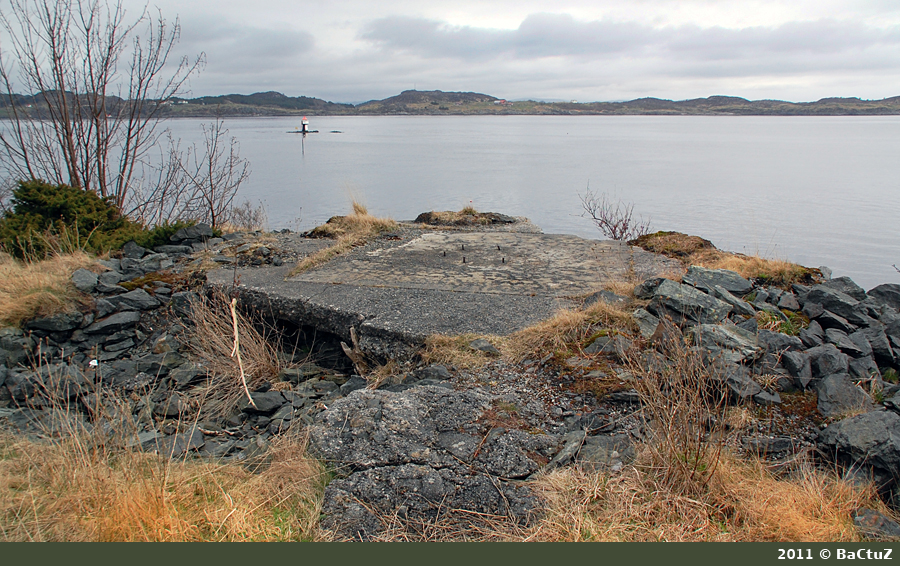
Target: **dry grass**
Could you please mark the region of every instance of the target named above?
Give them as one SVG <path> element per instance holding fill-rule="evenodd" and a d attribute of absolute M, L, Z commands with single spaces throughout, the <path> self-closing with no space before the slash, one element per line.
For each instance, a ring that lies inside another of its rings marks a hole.
<path fill-rule="evenodd" d="M 58 254 L 44 260 L 23 262 L 15 259 L 4 253 L 0 254 L 0 325 L 17 326 L 24 321 L 35 317 L 46 316 L 70 310 L 79 306 L 81 295 L 70 282 L 71 275 L 77 269 L 94 267 L 95 263 L 85 252 L 77 251 L 69 254 Z"/>
<path fill-rule="evenodd" d="M 208 372 L 208 379 L 206 383 L 191 390 L 191 395 L 204 408 L 203 412 L 224 417 L 245 398 L 237 360 L 232 356 L 234 337 L 229 301 L 223 295 L 215 295 L 211 298 L 193 303 L 188 343 L 195 358 L 199 360 Z M 277 351 L 245 316 L 238 312 L 238 324 L 240 339 L 240 353 L 249 389 L 253 390 L 267 382 L 273 382 L 285 365 Z"/>
<path fill-rule="evenodd" d="M 506 338 L 495 336 L 486 336 L 474 334 L 464 334 L 455 336 L 435 335 L 429 336 L 425 342 L 425 347 L 421 354 L 423 361 L 428 364 L 438 364 L 459 369 L 474 369 L 482 366 L 493 358 L 485 353 L 474 349 L 468 345 L 475 339 L 484 338 L 496 345 L 504 342 Z"/>
<path fill-rule="evenodd" d="M 352 201 L 352 213 L 346 216 L 339 216 L 333 217 L 326 223 L 314 229 L 309 233 L 311 237 L 331 238 L 336 240 L 334 245 L 319 251 L 301 260 L 295 268 L 290 272 L 289 276 L 293 276 L 321 265 L 333 258 L 347 252 L 357 246 L 363 245 L 380 234 L 398 228 L 397 223 L 391 219 L 375 217 L 368 212 L 365 206 L 356 201 Z"/>
<path fill-rule="evenodd" d="M 565 309 L 548 319 L 510 335 L 499 348 L 506 358 L 513 361 L 520 361 L 527 358 L 539 359 L 547 355 L 568 352 L 571 345 L 585 340 L 599 327 L 636 331 L 636 325 L 630 313 L 625 309 L 600 301 L 584 309 Z"/>
<path fill-rule="evenodd" d="M 851 519 L 851 513 L 862 505 L 886 511 L 871 487 L 861 487 L 815 468 L 807 462 L 801 462 L 790 475 L 779 477 L 768 470 L 764 463 L 738 458 L 726 453 L 720 460 L 711 489 L 699 497 L 689 497 L 660 484 L 652 468 L 629 468 L 617 475 L 590 472 L 575 468 L 560 469 L 540 478 L 531 485 L 545 498 L 548 510 L 546 516 L 527 536 L 527 540 L 557 541 L 860 541 Z"/>
<path fill-rule="evenodd" d="M 50 442 L 38 442 L 7 436 L 0 437 L 0 537 L 7 541 L 241 541 L 306 540 L 316 538 L 322 490 L 326 476 L 321 465 L 306 454 L 306 440 L 300 435 L 281 436 L 269 449 L 267 463 L 253 473 L 239 463 L 216 463 L 198 460 L 173 461 L 131 449 L 114 450 L 81 434 Z"/>
<path fill-rule="evenodd" d="M 749 256 L 741 254 L 733 254 L 716 250 L 706 250 L 692 255 L 687 260 L 688 264 L 713 269 L 725 269 L 733 271 L 748 279 L 757 279 L 762 280 L 771 285 L 788 286 L 794 283 L 810 283 L 818 280 L 821 276 L 818 270 L 807 268 L 788 261 L 777 259 L 767 259 L 757 256 Z"/>
<path fill-rule="evenodd" d="M 694 265 L 711 269 L 726 269 L 734 271 L 749 279 L 760 279 L 771 285 L 787 286 L 793 283 L 809 283 L 818 281 L 822 274 L 816 269 L 807 268 L 781 259 L 766 259 L 756 255 L 751 256 L 718 250 L 712 243 L 705 239 L 676 232 L 655 232 L 628 242 L 649 251 L 681 260 L 687 266 Z"/>

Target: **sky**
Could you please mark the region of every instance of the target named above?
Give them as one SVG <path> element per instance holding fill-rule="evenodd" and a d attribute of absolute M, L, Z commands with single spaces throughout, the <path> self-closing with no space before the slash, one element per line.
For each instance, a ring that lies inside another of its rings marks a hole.
<path fill-rule="evenodd" d="M 170 20 L 178 18 L 183 29 L 177 52 L 186 55 L 206 54 L 206 68 L 190 80 L 190 96 L 277 91 L 292 96 L 311 96 L 337 102 L 357 102 L 388 97 L 407 89 L 481 92 L 508 99 L 603 101 L 626 100 L 648 96 L 678 100 L 715 95 L 806 101 L 835 96 L 877 99 L 900 95 L 900 0 L 565 0 L 557 1 L 413 0 L 332 0 L 328 2 L 299 0 L 151 0 L 151 8 Z M 145 3 L 141 0 L 122 0 L 130 14 L 138 15 Z"/>

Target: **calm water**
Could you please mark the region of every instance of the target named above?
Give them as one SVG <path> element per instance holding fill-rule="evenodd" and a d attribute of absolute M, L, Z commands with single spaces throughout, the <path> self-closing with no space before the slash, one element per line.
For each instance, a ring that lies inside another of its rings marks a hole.
<path fill-rule="evenodd" d="M 322 132 L 305 137 L 286 133 L 301 125 L 298 118 L 228 119 L 226 125 L 241 144 L 241 155 L 251 161 L 253 173 L 238 199 L 265 203 L 271 228 L 307 229 L 348 210 L 351 195 L 361 199 L 373 213 L 408 220 L 427 210 L 457 210 L 471 203 L 476 209 L 528 216 L 546 232 L 601 237 L 591 222 L 581 216 L 579 196 L 589 186 L 634 203 L 636 212 L 652 219 L 652 229 L 674 230 L 706 237 L 722 249 L 791 260 L 810 266 L 828 265 L 837 275 L 849 275 L 866 288 L 900 279 L 892 264 L 900 262 L 900 117 L 313 117 L 310 126 Z M 171 121 L 172 132 L 188 141 L 199 138 L 201 120 Z"/>

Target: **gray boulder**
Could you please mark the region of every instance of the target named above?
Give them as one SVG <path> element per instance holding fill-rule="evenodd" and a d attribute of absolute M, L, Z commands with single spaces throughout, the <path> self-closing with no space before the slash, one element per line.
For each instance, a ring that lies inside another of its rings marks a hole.
<path fill-rule="evenodd" d="M 746 360 L 752 360 L 758 357 L 761 353 L 756 333 L 751 332 L 736 326 L 722 325 L 701 324 L 691 329 L 694 342 L 713 356 L 722 356 L 725 361 L 733 363 L 739 363 Z"/>
<path fill-rule="evenodd" d="M 813 320 L 806 329 L 802 329 L 799 334 L 799 337 L 803 345 L 808 348 L 823 345 L 825 336 L 824 330 L 820 324 Z"/>
<path fill-rule="evenodd" d="M 842 373 L 846 373 L 848 369 L 849 357 L 841 352 L 832 344 L 828 344 L 809 349 L 805 352 L 810 356 L 812 375 L 815 378 L 819 378 L 834 374 Z"/>
<path fill-rule="evenodd" d="M 751 317 L 755 317 L 756 311 L 750 304 L 735 296 L 723 287 L 717 285 L 712 288 L 711 294 L 715 297 L 727 303 L 732 306 L 732 312 L 741 315 Z"/>
<path fill-rule="evenodd" d="M 150 310 L 158 307 L 161 305 L 160 301 L 152 296 L 143 289 L 139 288 L 107 299 L 107 301 L 115 306 L 119 310 Z"/>
<path fill-rule="evenodd" d="M 850 323 L 859 326 L 870 326 L 875 322 L 868 316 L 868 312 L 865 307 L 860 305 L 858 300 L 849 295 L 830 287 L 825 284 L 821 284 L 813 287 L 807 295 L 807 301 L 820 304 L 825 310 L 835 314 L 845 319 Z"/>
<path fill-rule="evenodd" d="M 469 346 L 474 349 L 492 355 L 500 355 L 501 353 L 498 349 L 491 344 L 488 340 L 484 339 L 475 339 L 469 343 Z"/>
<path fill-rule="evenodd" d="M 310 429 L 311 449 L 320 457 L 334 464 L 348 476 L 331 482 L 326 489 L 323 506 L 325 528 L 336 529 L 341 536 L 366 539 L 376 536 L 386 528 L 378 518 L 400 512 L 400 519 L 419 522 L 434 519 L 439 508 L 481 513 L 502 513 L 525 523 L 538 503 L 526 488 L 503 480 L 493 481 L 489 477 L 515 478 L 528 476 L 541 466 L 534 458 L 552 456 L 560 445 L 556 437 L 500 428 L 485 428 L 478 419 L 492 406 L 493 397 L 478 391 L 459 391 L 424 385 L 398 393 L 361 389 L 333 402 Z"/>
<path fill-rule="evenodd" d="M 879 304 L 886 305 L 891 307 L 896 310 L 900 310 L 900 284 L 892 283 L 880 285 L 870 290 L 867 294 L 869 297 Z"/>
<path fill-rule="evenodd" d="M 85 334 L 113 334 L 122 330 L 133 328 L 140 320 L 140 313 L 132 311 L 127 311 L 114 314 L 104 319 L 98 320 L 83 330 Z"/>
<path fill-rule="evenodd" d="M 812 378 L 812 372 L 809 353 L 801 352 L 786 351 L 781 356 L 781 361 L 782 365 L 794 379 L 798 387 L 802 389 L 806 387 Z"/>
<path fill-rule="evenodd" d="M 61 313 L 47 317 L 35 319 L 28 321 L 25 325 L 26 330 L 38 330 L 48 332 L 63 332 L 73 330 L 79 327 L 84 320 L 84 316 L 80 313 L 76 312 L 71 312 L 67 313 Z"/>
<path fill-rule="evenodd" d="M 826 417 L 837 417 L 855 411 L 870 411 L 873 407 L 872 399 L 861 389 L 851 381 L 847 373 L 828 375 L 816 383 L 815 388 L 818 396 L 817 407 L 820 413 Z"/>
<path fill-rule="evenodd" d="M 146 249 L 140 246 L 133 241 L 129 241 L 123 246 L 122 251 L 124 258 L 131 259 L 139 259 L 146 255 L 147 251 Z"/>
<path fill-rule="evenodd" d="M 185 241 L 199 241 L 208 239 L 213 237 L 213 230 L 208 224 L 202 223 L 195 224 L 196 225 L 180 229 L 170 237 L 170 241 L 176 244 Z"/>
<path fill-rule="evenodd" d="M 865 290 L 858 285 L 848 277 L 847 276 L 830 279 L 822 284 L 820 286 L 837 291 L 847 295 L 859 301 L 863 300 L 867 297 Z"/>
<path fill-rule="evenodd" d="M 772 332 L 761 328 L 758 333 L 759 344 L 766 349 L 767 352 L 778 354 L 788 351 L 799 351 L 803 350 L 803 346 L 802 342 L 799 338 L 778 332 Z"/>
<path fill-rule="evenodd" d="M 692 321 L 709 324 L 714 324 L 720 322 L 731 312 L 732 308 L 729 304 L 706 294 L 692 287 L 674 282 L 666 279 L 659 284 L 654 293 L 648 310 L 659 316 L 668 315 L 667 310 L 677 313 Z"/>
<path fill-rule="evenodd" d="M 72 274 L 71 280 L 74 286 L 80 291 L 87 293 L 93 292 L 98 282 L 98 275 L 95 273 L 86 269 L 80 268 Z"/>
<path fill-rule="evenodd" d="M 708 293 L 718 286 L 724 289 L 730 293 L 742 296 L 750 292 L 753 288 L 751 283 L 737 273 L 733 271 L 721 269 L 709 269 L 696 266 L 691 266 L 682 278 L 683 283 L 687 284 L 702 290 Z"/>
<path fill-rule="evenodd" d="M 848 418 L 828 426 L 819 436 L 818 442 L 821 448 L 834 455 L 845 464 L 856 467 L 872 467 L 876 475 L 893 482 L 900 467 L 900 415 L 891 411 L 874 411 Z"/>
<path fill-rule="evenodd" d="M 648 311 L 644 309 L 637 309 L 632 314 L 632 316 L 637 324 L 638 324 L 639 330 L 643 338 L 650 339 L 653 335 L 659 325 L 659 319 Z"/>

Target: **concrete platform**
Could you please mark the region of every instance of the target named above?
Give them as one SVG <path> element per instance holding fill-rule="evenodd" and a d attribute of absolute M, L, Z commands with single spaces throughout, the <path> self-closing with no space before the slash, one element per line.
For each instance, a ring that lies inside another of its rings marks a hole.
<path fill-rule="evenodd" d="M 349 341 L 349 327 L 355 327 L 364 352 L 389 357 L 402 354 L 401 350 L 417 347 L 431 334 L 452 335 L 466 333 L 507 335 L 553 315 L 560 308 L 575 305 L 581 298 L 601 288 L 604 281 L 648 276 L 680 269 L 680 263 L 618 242 L 583 239 L 575 236 L 495 231 L 434 231 L 406 227 L 393 238 L 380 238 L 316 269 L 286 279 L 292 267 L 238 269 L 238 288 L 242 301 L 274 318 L 314 327 Z M 230 268 L 208 272 L 208 283 L 231 290 L 235 274 Z M 295 249 L 315 249 L 322 243 L 298 238 Z"/>

